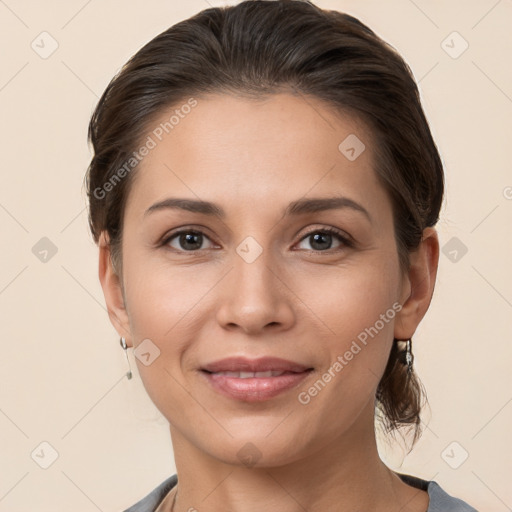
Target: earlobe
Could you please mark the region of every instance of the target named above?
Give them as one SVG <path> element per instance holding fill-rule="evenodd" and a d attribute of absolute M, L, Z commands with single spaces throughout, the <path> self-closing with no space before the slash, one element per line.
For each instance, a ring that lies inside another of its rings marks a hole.
<path fill-rule="evenodd" d="M 406 340 L 411 338 L 430 305 L 434 289 L 437 272 L 439 256 L 439 243 L 437 233 L 434 228 L 426 228 L 423 232 L 422 240 L 419 247 L 410 254 L 410 267 L 404 283 L 405 300 L 402 305 L 402 309 L 396 318 L 394 334 L 395 339 Z"/>
<path fill-rule="evenodd" d="M 129 325 L 129 320 L 123 295 L 122 286 L 119 276 L 115 273 L 112 262 L 110 247 L 108 240 L 108 236 L 104 230 L 100 236 L 98 244 L 99 248 L 99 263 L 98 272 L 99 278 L 103 291 L 107 307 L 108 314 L 112 324 L 118 332 L 120 336 L 125 338 L 126 342 L 129 347 L 133 346 L 131 339 Z"/>

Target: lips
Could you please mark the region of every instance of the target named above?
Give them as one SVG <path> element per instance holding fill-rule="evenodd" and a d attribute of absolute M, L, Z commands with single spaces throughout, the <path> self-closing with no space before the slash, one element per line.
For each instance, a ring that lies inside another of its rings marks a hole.
<path fill-rule="evenodd" d="M 253 360 L 240 357 L 233 357 L 207 364 L 201 370 L 209 386 L 218 393 L 229 398 L 247 402 L 259 402 L 268 400 L 286 391 L 296 387 L 310 374 L 313 368 L 291 361 L 272 357 L 265 357 Z"/>
<path fill-rule="evenodd" d="M 232 357 L 216 361 L 203 366 L 202 369 L 211 373 L 228 372 L 250 372 L 254 373 L 271 371 L 276 372 L 291 372 L 298 373 L 303 372 L 311 368 L 295 362 L 279 358 L 271 357 L 264 357 L 257 359 L 250 359 L 242 357 Z"/>
<path fill-rule="evenodd" d="M 277 371 L 267 370 L 269 371 L 251 372 L 245 371 L 235 372 L 229 371 L 211 372 L 217 375 L 223 375 L 229 377 L 233 377 L 245 379 L 246 378 L 257 378 L 274 377 L 282 375 L 287 372 L 281 371 Z"/>

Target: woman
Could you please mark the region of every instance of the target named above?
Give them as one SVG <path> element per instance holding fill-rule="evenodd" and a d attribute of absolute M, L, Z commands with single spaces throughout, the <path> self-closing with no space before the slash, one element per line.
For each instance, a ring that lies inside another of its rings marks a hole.
<path fill-rule="evenodd" d="M 166 30 L 141 49 L 109 84 L 93 115 L 88 132 L 95 152 L 87 174 L 91 229 L 100 251 L 99 275 L 111 319 L 124 349 L 133 348 L 142 380 L 151 399 L 169 421 L 177 472 L 128 511 L 243 511 L 358 510 L 420 512 L 439 510 L 475 511 L 468 504 L 447 494 L 437 483 L 391 471 L 378 456 L 374 425 L 376 417 L 390 433 L 406 426 L 413 430 L 413 445 L 420 433 L 421 387 L 413 368 L 411 338 L 431 303 L 440 249 L 435 228 L 443 196 L 443 169 L 409 68 L 397 53 L 357 19 L 338 12 L 321 10 L 309 1 L 245 1 L 234 7 L 208 9 Z"/>

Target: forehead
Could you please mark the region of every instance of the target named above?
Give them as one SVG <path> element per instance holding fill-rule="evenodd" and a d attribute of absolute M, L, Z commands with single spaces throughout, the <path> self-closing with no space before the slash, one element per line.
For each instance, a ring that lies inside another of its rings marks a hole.
<path fill-rule="evenodd" d="M 289 197 L 290 201 L 306 195 L 346 195 L 365 203 L 384 200 L 385 193 L 374 172 L 372 148 L 372 134 L 365 124 L 353 115 L 337 113 L 328 104 L 310 96 L 286 94 L 276 94 L 257 100 L 236 96 L 220 94 L 194 98 L 195 107 L 180 108 L 191 103 L 187 101 L 159 113 L 149 125 L 145 140 L 152 146 L 137 168 L 137 176 L 127 203 L 139 211 L 155 201 L 170 195 L 182 197 L 205 198 L 217 202 L 238 201 L 251 208 L 283 201 Z"/>

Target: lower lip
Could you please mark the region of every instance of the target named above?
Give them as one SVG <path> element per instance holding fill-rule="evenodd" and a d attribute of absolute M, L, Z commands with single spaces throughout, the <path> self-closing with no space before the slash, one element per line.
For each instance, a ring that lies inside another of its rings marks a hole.
<path fill-rule="evenodd" d="M 261 402 L 272 398 L 287 390 L 296 387 L 310 374 L 310 370 L 298 373 L 289 373 L 274 377 L 246 378 L 230 377 L 223 375 L 211 373 L 204 371 L 202 373 L 213 388 L 218 392 L 227 397 L 248 402 Z"/>

